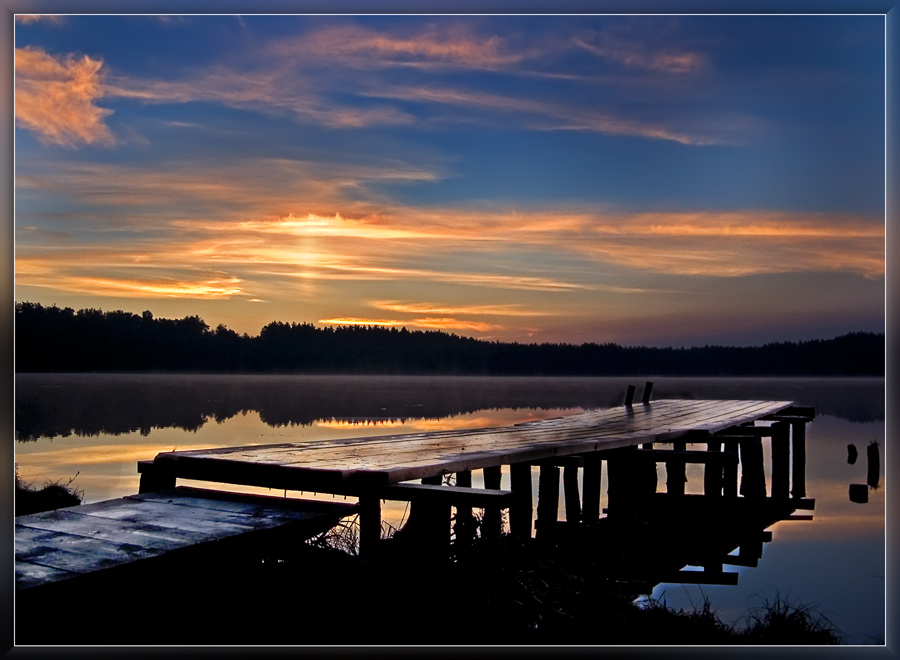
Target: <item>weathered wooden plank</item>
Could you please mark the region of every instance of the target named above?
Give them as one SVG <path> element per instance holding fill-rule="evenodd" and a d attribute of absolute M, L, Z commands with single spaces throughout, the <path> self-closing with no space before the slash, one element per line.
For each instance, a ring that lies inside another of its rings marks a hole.
<path fill-rule="evenodd" d="M 453 486 L 444 486 L 425 484 L 414 484 L 403 483 L 383 487 L 374 492 L 380 499 L 416 502 L 430 502 L 451 505 L 458 505 L 482 508 L 490 506 L 495 506 L 503 508 L 508 507 L 514 498 L 513 491 Z"/>
<path fill-rule="evenodd" d="M 91 556 L 91 558 L 129 561 L 161 554 L 161 550 L 157 548 L 149 548 L 127 543 L 122 543 L 68 534 L 44 532 L 38 535 L 33 534 L 34 530 L 16 524 L 15 533 L 15 556 L 17 561 L 26 561 L 71 571 L 83 572 L 74 567 L 49 561 L 48 557 L 54 553 L 63 553 L 67 555 Z"/>
<path fill-rule="evenodd" d="M 15 584 L 17 590 L 29 588 L 73 577 L 75 573 L 37 564 L 33 564 L 25 561 L 15 561 Z"/>
<path fill-rule="evenodd" d="M 208 539 L 208 535 L 189 531 L 92 516 L 79 515 L 65 508 L 54 511 L 17 517 L 15 524 L 31 528 L 102 539 L 167 550 L 172 550 L 203 542 Z"/>
<path fill-rule="evenodd" d="M 175 469 L 179 477 L 282 488 L 352 494 L 354 489 L 434 476 L 441 473 L 481 469 L 499 464 L 560 458 L 585 451 L 598 451 L 645 442 L 673 440 L 697 429 L 714 432 L 787 409 L 792 404 L 782 401 L 659 400 L 651 403 L 525 423 L 507 428 L 439 432 L 275 445 L 159 454 L 156 459 Z"/>
<path fill-rule="evenodd" d="M 284 525 L 301 524 L 320 516 L 324 521 L 335 520 L 357 509 L 355 504 L 286 500 L 262 496 L 242 495 L 178 487 L 170 492 L 141 495 L 24 516 L 16 518 L 15 537 L 17 588 L 27 588 L 81 574 L 112 568 L 140 560 L 150 559 L 174 550 Z M 230 499 L 245 508 L 243 513 L 223 511 L 215 507 L 199 506 L 199 497 L 186 497 L 193 505 L 174 504 L 181 492 L 195 496 L 204 492 L 212 492 L 211 497 L 222 502 Z"/>

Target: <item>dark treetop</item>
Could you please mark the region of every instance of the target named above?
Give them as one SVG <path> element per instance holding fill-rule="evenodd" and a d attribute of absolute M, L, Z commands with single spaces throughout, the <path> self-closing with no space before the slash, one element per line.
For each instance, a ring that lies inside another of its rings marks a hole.
<path fill-rule="evenodd" d="M 151 371 L 410 374 L 558 375 L 606 376 L 623 375 L 842 376 L 884 376 L 885 334 L 858 332 L 827 340 L 771 343 L 754 347 L 707 346 L 687 348 L 624 347 L 617 344 L 525 344 L 480 340 L 437 331 L 409 331 L 404 328 L 356 327 L 318 328 L 309 323 L 270 322 L 254 337 L 234 332 L 222 324 L 213 330 L 197 315 L 177 320 L 154 318 L 148 310 L 139 315 L 122 311 L 78 310 L 25 302 L 16 304 L 16 372 Z"/>

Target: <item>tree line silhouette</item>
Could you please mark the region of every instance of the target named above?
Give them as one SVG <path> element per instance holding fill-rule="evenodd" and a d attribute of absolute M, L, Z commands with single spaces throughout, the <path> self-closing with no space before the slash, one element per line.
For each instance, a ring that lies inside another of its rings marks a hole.
<path fill-rule="evenodd" d="M 839 376 L 884 376 L 885 334 L 857 332 L 826 340 L 769 343 L 753 347 L 709 346 L 682 348 L 623 347 L 617 344 L 516 343 L 483 340 L 437 331 L 413 331 L 375 326 L 345 326 L 318 328 L 310 323 L 270 322 L 256 337 L 238 333 L 221 324 L 212 330 L 198 315 L 177 319 L 154 318 L 148 310 L 139 315 L 123 311 L 81 310 L 24 302 L 15 304 L 15 348 L 17 372 L 185 372 L 534 375 L 616 376 L 621 375 Z"/>

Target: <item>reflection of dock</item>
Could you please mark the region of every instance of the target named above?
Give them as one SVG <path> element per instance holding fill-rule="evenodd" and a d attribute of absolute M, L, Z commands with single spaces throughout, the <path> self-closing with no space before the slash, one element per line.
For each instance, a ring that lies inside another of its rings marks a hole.
<path fill-rule="evenodd" d="M 680 570 L 686 563 L 705 567 L 704 575 L 685 576 L 696 581 L 728 582 L 721 565 L 745 565 L 761 556 L 753 549 L 773 522 L 791 517 L 796 509 L 812 509 L 813 501 L 805 498 L 805 424 L 813 417 L 813 409 L 796 407 L 787 401 L 701 400 L 649 400 L 649 382 L 641 403 L 632 403 L 633 388 L 629 388 L 625 406 L 501 428 L 434 432 L 166 453 L 139 463 L 142 495 L 17 519 L 17 584 L 22 588 L 61 577 L 51 561 L 67 561 L 77 545 L 87 553 L 105 543 L 116 544 L 95 531 L 124 521 L 136 526 L 129 538 L 146 538 L 146 544 L 123 542 L 135 546 L 132 559 L 159 554 L 144 548 L 169 549 L 149 541 L 152 530 L 139 530 L 141 525 L 161 528 L 154 532 L 161 540 L 169 529 L 188 546 L 230 536 L 255 537 L 264 534 L 260 517 L 224 504 L 201 506 L 187 515 L 184 498 L 197 496 L 174 486 L 179 478 L 358 497 L 360 552 L 373 557 L 381 548 L 381 504 L 384 499 L 412 502 L 410 520 L 399 535 L 440 557 L 451 538 L 451 513 L 456 509 L 454 531 L 457 543 L 501 535 L 501 511 L 508 508 L 510 535 L 542 543 L 565 537 L 564 528 L 600 533 L 638 520 L 662 530 L 704 502 L 705 516 L 715 509 L 721 533 L 734 522 L 734 533 L 701 536 L 699 564 L 688 559 L 657 577 L 688 581 Z M 344 506 L 264 497 L 272 528 L 296 527 L 302 517 L 313 518 L 327 528 L 351 511 Z M 703 464 L 703 497 L 685 494 L 686 465 Z M 771 438 L 771 486 L 765 476 L 762 439 Z M 220 502 L 261 502 L 259 496 L 209 495 Z M 601 516 L 601 485 L 604 463 L 608 484 L 607 516 Z M 657 493 L 657 463 L 666 464 L 666 493 Z M 539 473 L 535 529 L 532 467 Z M 472 488 L 472 471 L 483 470 L 484 488 Z M 565 522 L 558 521 L 561 478 L 564 494 Z M 114 565 L 97 558 L 82 573 Z M 758 532 L 744 539 L 748 515 Z M 508 466 L 509 490 L 501 489 L 503 466 Z M 473 524 L 472 509 L 484 509 L 479 525 Z M 705 443 L 705 450 L 688 449 L 688 444 Z M 69 524 L 74 515 L 83 526 Z M 738 546 L 741 554 L 728 556 Z"/>

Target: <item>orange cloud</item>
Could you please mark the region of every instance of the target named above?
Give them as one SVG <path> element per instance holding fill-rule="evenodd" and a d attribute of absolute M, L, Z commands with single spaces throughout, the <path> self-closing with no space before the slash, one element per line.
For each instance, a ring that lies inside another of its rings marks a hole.
<path fill-rule="evenodd" d="M 442 314 L 513 316 L 543 316 L 549 313 L 544 311 L 522 310 L 519 305 L 475 305 L 463 307 L 451 307 L 439 305 L 432 303 L 402 303 L 395 301 L 371 301 L 368 306 L 388 311 L 417 314 L 423 313 Z"/>
<path fill-rule="evenodd" d="M 572 44 L 605 59 L 624 65 L 628 68 L 638 68 L 674 74 L 696 74 L 707 67 L 707 58 L 700 53 L 681 51 L 655 51 L 642 42 L 631 40 L 613 38 L 604 32 L 593 36 L 601 41 L 600 45 L 591 43 L 581 38 L 572 39 Z"/>
<path fill-rule="evenodd" d="M 15 48 L 15 105 L 16 125 L 36 133 L 39 140 L 45 143 L 70 147 L 92 143 L 111 144 L 115 140 L 103 120 L 113 111 L 94 105 L 103 95 L 99 72 L 104 63 L 87 56 L 56 58 L 37 48 Z"/>
<path fill-rule="evenodd" d="M 52 15 L 42 14 L 38 15 L 34 14 L 15 14 L 15 21 L 24 24 L 32 24 L 40 21 L 49 23 L 60 24 L 64 22 L 66 16 L 60 15 Z"/>
<path fill-rule="evenodd" d="M 347 317 L 342 318 L 320 319 L 318 323 L 330 325 L 345 326 L 369 326 L 421 328 L 432 330 L 466 330 L 482 332 L 504 329 L 502 326 L 481 322 L 462 321 L 451 318 L 424 318 L 407 320 L 387 319 L 370 319 Z"/>
<path fill-rule="evenodd" d="M 394 66 L 425 68 L 439 68 L 496 69 L 510 66 L 523 60 L 529 54 L 511 48 L 508 38 L 498 35 L 478 35 L 462 24 L 447 25 L 431 25 L 420 31 L 401 34 L 385 33 L 355 25 L 332 27 L 320 30 L 302 39 L 288 39 L 275 43 L 271 48 L 271 53 L 280 58 L 288 57 L 302 59 L 337 61 L 345 66 L 366 69 Z"/>

